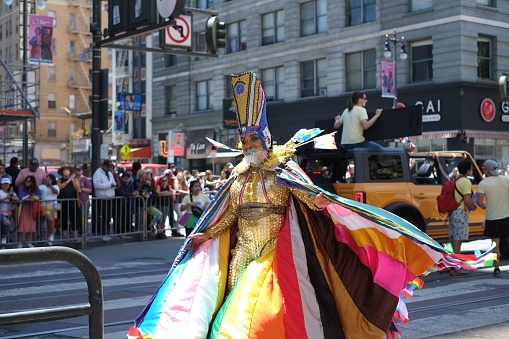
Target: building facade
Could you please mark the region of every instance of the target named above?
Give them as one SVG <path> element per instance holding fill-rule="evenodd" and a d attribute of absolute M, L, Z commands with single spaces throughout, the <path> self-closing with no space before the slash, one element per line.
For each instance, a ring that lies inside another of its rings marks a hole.
<path fill-rule="evenodd" d="M 399 47 L 391 50 L 398 55 L 395 75 L 399 103 L 406 105 L 423 104 L 423 136 L 412 138 L 420 150 L 445 150 L 466 149 L 479 158 L 495 158 L 505 166 L 509 163 L 509 104 L 501 101 L 498 89 L 498 77 L 509 68 L 509 3 L 502 1 L 479 0 L 435 1 L 404 0 L 384 1 L 367 0 L 359 1 L 344 0 L 280 1 L 217 0 L 213 1 L 192 1 L 186 5 L 217 11 L 220 19 L 226 23 L 226 49 L 220 49 L 218 58 L 191 57 L 160 54 L 153 54 L 152 121 L 153 159 L 163 161 L 159 140 L 167 139 L 169 129 L 185 135 L 185 153 L 173 160 L 184 167 L 208 167 L 231 159 L 209 158 L 211 146 L 203 137 L 210 137 L 233 147 L 236 143 L 235 123 L 229 129 L 223 112 L 229 111 L 228 102 L 232 97 L 228 74 L 254 70 L 260 77 L 267 96 L 270 127 L 275 141 L 284 144 L 298 129 L 318 126 L 330 130 L 335 116 L 341 113 L 353 91 L 365 91 L 369 99 L 367 108 L 370 113 L 377 108 L 391 108 L 394 100 L 381 97 L 382 83 L 381 62 L 384 58 L 385 35 L 403 37 L 408 57 L 405 61 L 399 59 Z M 194 15 L 192 19 L 193 51 L 206 51 L 204 33 L 207 16 Z M 154 46 L 160 42 L 157 33 L 153 40 Z"/>
<path fill-rule="evenodd" d="M 91 104 L 90 97 L 92 93 L 91 70 L 91 60 L 86 55 L 92 41 L 89 24 L 92 19 L 92 0 L 54 0 L 45 2 L 28 1 L 28 6 L 26 35 L 23 31 L 23 1 L 15 0 L 9 7 L 1 1 L 0 6 L 3 10 L 0 19 L 0 27 L 4 27 L 4 38 L 0 40 L 2 48 L 9 61 L 20 64 L 23 58 L 25 36 L 30 40 L 27 44 L 28 61 L 32 64 L 37 64 L 39 70 L 34 74 L 40 86 L 37 92 L 39 117 L 29 122 L 29 156 L 38 157 L 42 165 L 61 165 L 67 163 L 88 163 L 90 158 L 89 152 L 90 144 Z M 49 32 L 46 55 L 40 46 L 40 62 L 34 61 L 34 48 L 32 42 L 37 28 L 32 27 L 39 22 L 30 15 L 37 15 L 54 18 L 52 27 L 46 27 Z M 111 56 L 105 48 L 102 52 L 103 67 L 108 68 L 111 64 Z M 9 128 L 12 138 L 21 138 L 15 132 L 22 133 L 22 128 Z M 107 24 L 107 8 L 103 6 L 102 17 L 103 26 Z M 8 52 L 15 49 L 16 53 Z M 39 7 L 39 2 L 44 5 Z M 5 36 L 10 36 L 7 41 Z"/>

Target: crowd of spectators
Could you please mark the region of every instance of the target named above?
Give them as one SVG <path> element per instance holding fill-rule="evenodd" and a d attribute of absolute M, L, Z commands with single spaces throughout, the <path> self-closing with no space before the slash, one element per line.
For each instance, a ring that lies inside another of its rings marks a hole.
<path fill-rule="evenodd" d="M 134 231 L 140 231 L 142 226 L 147 225 L 147 230 L 154 233 L 156 239 L 164 239 L 168 236 L 183 237 L 183 230 L 188 235 L 193 226 L 188 220 L 191 213 L 191 205 L 200 205 L 204 208 L 229 177 L 234 166 L 229 162 L 217 177 L 211 170 L 201 171 L 197 169 L 188 170 L 184 169 L 179 170 L 172 163 L 162 176 L 154 178 L 151 172 L 141 168 L 141 163 L 133 162 L 132 169 L 116 168 L 112 161 L 106 159 L 98 169 L 91 174 L 91 179 L 85 176 L 81 165 L 63 166 L 57 170 L 57 177 L 41 168 L 36 158 L 30 160 L 28 167 L 19 170 L 19 160 L 13 157 L 8 167 L 0 163 L 0 178 L 1 186 L 0 195 L 1 249 L 9 242 L 9 233 L 16 233 L 16 247 L 34 247 L 33 240 L 34 236 L 49 246 L 53 245 L 57 232 L 63 240 L 80 243 L 84 231 L 89 236 L 101 236 L 103 241 L 109 241 L 113 235 L 123 236 Z M 45 236 L 40 236 L 43 227 Z"/>

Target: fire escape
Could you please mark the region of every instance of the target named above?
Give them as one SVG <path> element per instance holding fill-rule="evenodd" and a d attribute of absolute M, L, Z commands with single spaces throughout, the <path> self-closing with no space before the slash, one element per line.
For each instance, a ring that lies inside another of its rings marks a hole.
<path fill-rule="evenodd" d="M 82 101 L 88 112 L 91 112 L 91 106 L 90 99 L 92 87 L 91 74 L 91 59 L 83 61 L 79 61 L 78 56 L 80 52 L 88 50 L 92 41 L 92 35 L 89 29 L 89 23 L 91 14 L 92 4 L 91 0 L 68 0 L 68 4 L 72 13 L 75 13 L 74 20 L 69 21 L 68 33 L 72 35 L 76 36 L 76 43 L 75 50 L 69 54 L 68 58 L 71 60 L 76 61 L 78 72 L 74 78 L 69 79 L 68 85 L 69 87 L 77 90 Z"/>

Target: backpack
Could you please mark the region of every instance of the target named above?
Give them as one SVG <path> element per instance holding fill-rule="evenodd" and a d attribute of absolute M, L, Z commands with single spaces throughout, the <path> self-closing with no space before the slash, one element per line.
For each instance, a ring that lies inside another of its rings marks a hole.
<path fill-rule="evenodd" d="M 463 198 L 463 194 L 457 189 L 456 183 L 458 179 L 451 179 L 442 185 L 441 193 L 437 197 L 437 205 L 439 213 L 451 213 L 459 207 L 463 199 L 459 202 L 456 201 L 454 197 L 454 191 L 457 191 Z"/>

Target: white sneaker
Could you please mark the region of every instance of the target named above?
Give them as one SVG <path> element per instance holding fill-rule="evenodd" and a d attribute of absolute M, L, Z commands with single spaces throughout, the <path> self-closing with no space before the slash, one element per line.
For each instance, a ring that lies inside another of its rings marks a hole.
<path fill-rule="evenodd" d="M 7 237 L 2 237 L 1 240 L 1 244 L 3 245 L 7 243 Z"/>
<path fill-rule="evenodd" d="M 16 247 L 19 248 L 23 248 L 23 246 L 20 242 L 19 245 L 18 243 Z"/>
<path fill-rule="evenodd" d="M 48 241 L 47 244 L 47 246 L 51 247 L 52 245 L 53 247 L 53 243 L 50 241 Z"/>
<path fill-rule="evenodd" d="M 107 242 L 111 240 L 111 237 L 107 236 L 104 236 L 102 239 L 102 241 Z"/>
<path fill-rule="evenodd" d="M 53 242 L 54 240 L 54 236 L 52 233 L 48 238 L 48 242 Z"/>
<path fill-rule="evenodd" d="M 27 243 L 27 247 L 30 248 L 34 248 L 34 245 L 31 243 Z"/>

